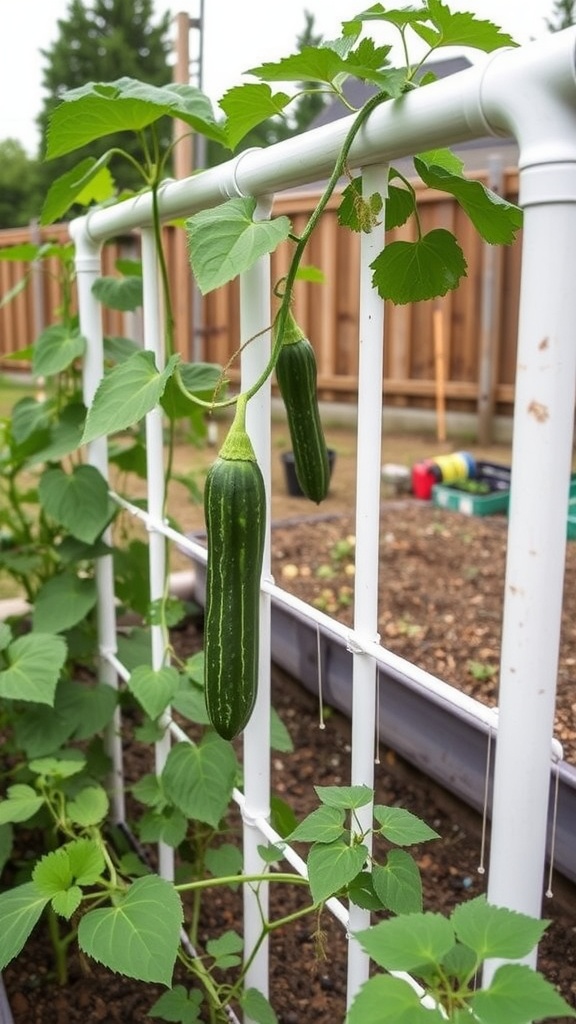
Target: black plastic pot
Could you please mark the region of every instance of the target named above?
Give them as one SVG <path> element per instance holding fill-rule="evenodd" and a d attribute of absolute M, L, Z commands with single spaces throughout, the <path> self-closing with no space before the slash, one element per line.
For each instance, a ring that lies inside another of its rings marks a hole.
<path fill-rule="evenodd" d="M 280 454 L 284 469 L 286 480 L 287 491 L 290 496 L 299 497 L 304 497 L 304 495 L 297 478 L 296 474 L 294 453 L 291 451 Z M 335 450 L 328 448 L 328 456 L 330 473 L 330 477 L 332 477 L 336 454 Z"/>

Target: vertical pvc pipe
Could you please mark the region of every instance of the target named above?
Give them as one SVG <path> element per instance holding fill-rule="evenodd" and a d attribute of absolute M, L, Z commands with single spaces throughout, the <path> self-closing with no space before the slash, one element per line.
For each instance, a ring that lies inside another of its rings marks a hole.
<path fill-rule="evenodd" d="M 539 918 L 542 895 L 550 773 L 550 738 L 553 731 L 567 529 L 567 506 L 571 468 L 576 374 L 576 291 L 572 274 L 576 261 L 576 162 L 533 166 L 521 171 L 520 201 L 525 209 L 507 561 L 505 584 L 499 708 L 499 725 L 495 766 L 493 817 L 488 896 L 489 901 Z M 527 961 L 535 965 L 536 949 Z"/>
<path fill-rule="evenodd" d="M 372 274 L 370 264 L 382 249 L 384 241 L 384 209 L 380 224 L 369 233 L 361 235 L 359 338 L 356 522 L 356 562 L 354 628 L 369 640 L 378 640 L 378 600 L 381 456 L 384 304 L 371 284 Z M 363 653 L 354 653 L 353 670 L 351 783 L 374 787 L 374 744 L 369 740 L 375 736 L 377 666 L 374 659 Z M 368 977 L 369 961 L 359 944 L 351 937 L 349 948 L 347 997 L 349 1006 L 359 988 Z M 383 198 L 387 196 L 388 165 L 375 165 L 363 168 L 363 193 L 366 197 L 378 192 Z M 369 911 L 350 905 L 349 935 L 368 926 L 370 921 Z M 358 811 L 361 828 L 368 829 L 372 826 L 372 803 Z"/>
<path fill-rule="evenodd" d="M 257 818 L 270 816 L 270 730 L 271 600 L 268 594 L 261 593 L 260 606 L 259 684 L 255 709 L 244 734 L 244 781 L 243 836 L 244 870 L 249 873 L 262 872 L 264 865 L 257 848 L 263 838 L 256 824 Z M 244 391 L 260 376 L 268 361 L 270 348 L 271 305 L 270 258 L 265 256 L 242 276 L 240 282 L 240 328 L 242 344 L 252 339 L 241 355 L 241 386 Z M 266 519 L 267 525 L 262 578 L 270 578 L 270 535 L 271 387 L 269 378 L 247 405 L 247 426 L 265 482 L 267 501 Z M 254 948 L 261 932 L 261 915 L 267 916 L 269 903 L 267 886 L 262 886 L 257 899 L 251 887 L 244 886 L 244 940 L 245 958 Z M 247 972 L 246 987 L 254 987 L 268 996 L 268 943 L 264 942 Z M 261 199 L 256 210 L 254 219 L 266 219 L 270 214 L 271 200 Z"/>
<path fill-rule="evenodd" d="M 144 348 L 154 354 L 157 370 L 163 370 L 165 359 L 162 308 L 158 259 L 155 236 L 151 228 L 142 229 L 142 255 L 144 290 L 143 311 Z M 146 415 L 146 452 L 148 487 L 147 498 L 149 515 L 161 521 L 164 515 L 165 492 L 164 465 L 163 412 L 158 405 Z M 151 531 L 149 535 L 150 602 L 162 600 L 165 594 L 166 582 L 166 541 L 161 534 Z M 167 638 L 164 627 L 158 623 L 150 627 L 152 664 L 153 670 L 160 670 L 166 663 Z M 159 872 L 162 877 L 172 879 L 174 874 L 174 850 L 166 844 L 159 843 Z M 157 775 L 162 772 L 170 749 L 170 731 L 166 729 L 161 740 L 155 744 L 155 767 Z"/>
<path fill-rule="evenodd" d="M 93 295 L 92 286 L 101 273 L 100 247 L 91 244 L 84 233 L 85 220 L 74 221 L 71 232 L 76 248 L 75 261 L 80 330 L 86 340 L 86 350 L 83 362 L 83 397 L 86 408 L 90 407 L 104 371 L 102 312 L 101 304 Z M 110 554 L 96 560 L 95 571 L 98 598 L 97 605 L 97 626 L 99 650 L 116 653 L 116 625 L 113 559 Z M 109 783 L 113 819 L 117 822 L 125 821 L 124 785 L 120 711 L 118 707 L 106 733 L 105 748 L 113 766 Z M 99 470 L 103 477 L 108 480 L 108 445 L 106 436 L 95 440 L 88 445 L 87 462 Z M 118 690 L 118 676 L 106 658 L 100 658 L 99 679 Z M 106 530 L 103 538 L 111 547 L 111 531 Z"/>

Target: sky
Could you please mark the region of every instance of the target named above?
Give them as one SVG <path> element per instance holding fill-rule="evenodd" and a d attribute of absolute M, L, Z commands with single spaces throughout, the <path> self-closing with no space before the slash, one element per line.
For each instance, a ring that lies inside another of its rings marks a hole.
<path fill-rule="evenodd" d="M 340 34 L 340 22 L 371 5 L 372 0 L 231 0 L 204 0 L 203 88 L 215 105 L 226 89 L 244 82 L 243 74 L 248 68 L 282 57 L 293 51 L 296 38 L 304 26 L 304 9 L 315 16 L 315 29 L 326 38 L 333 38 Z M 34 120 L 42 107 L 42 69 L 44 61 L 40 53 L 59 37 L 57 19 L 65 19 L 71 0 L 0 0 L 0 141 L 9 137 L 18 139 L 30 155 L 36 155 L 40 141 Z M 448 0 L 452 9 L 471 11 L 479 17 L 491 20 L 507 31 L 521 44 L 543 35 L 546 30 L 544 18 L 551 14 L 554 0 Z M 179 12 L 186 12 L 193 18 L 199 18 L 201 0 L 154 0 L 158 17 L 168 9 L 174 16 Z M 384 5 L 390 7 L 411 6 L 406 0 L 397 0 Z M 196 32 L 192 31 L 190 39 L 191 51 L 195 45 Z"/>

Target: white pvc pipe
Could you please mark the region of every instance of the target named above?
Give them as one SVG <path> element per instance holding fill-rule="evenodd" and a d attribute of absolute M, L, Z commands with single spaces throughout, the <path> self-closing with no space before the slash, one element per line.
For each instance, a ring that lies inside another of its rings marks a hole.
<path fill-rule="evenodd" d="M 102 308 L 92 291 L 93 284 L 101 274 L 101 249 L 88 242 L 81 231 L 75 232 L 72 226 L 71 234 L 76 246 L 75 261 L 76 280 L 80 317 L 80 330 L 86 340 L 86 349 L 82 366 L 84 404 L 89 408 L 103 375 L 104 360 L 103 349 Z M 116 620 L 114 600 L 114 573 L 112 555 L 107 555 L 95 560 L 95 575 L 98 598 L 96 611 L 99 649 L 116 651 Z M 124 777 L 120 710 L 117 706 L 105 736 L 105 748 L 112 765 L 109 786 L 113 819 L 116 823 L 125 820 Z M 95 440 L 88 445 L 87 462 L 98 469 L 104 479 L 108 481 L 108 442 L 106 436 Z M 99 667 L 100 680 L 118 690 L 118 677 L 108 661 L 101 657 Z M 111 530 L 107 529 L 102 538 L 111 547 Z"/>
<path fill-rule="evenodd" d="M 522 104 L 526 112 L 535 112 L 530 137 L 542 136 L 550 113 L 551 87 L 563 89 L 568 100 L 573 94 L 573 57 L 575 30 L 569 29 L 514 50 L 494 52 L 486 62 L 407 94 L 398 101 L 385 103 L 373 113 L 353 144 L 348 163 L 351 168 L 374 162 L 390 161 L 403 156 L 492 134 L 508 134 L 505 112 L 514 103 Z M 331 173 L 345 136 L 352 122 L 351 116 L 306 133 L 305 140 L 297 136 L 265 150 L 247 150 L 234 159 L 182 181 L 167 183 L 159 193 L 159 208 L 163 218 L 189 215 L 194 211 L 240 195 L 262 195 L 320 180 Z M 84 218 L 87 235 L 95 242 L 114 235 L 152 222 L 151 195 L 145 194 L 118 205 L 93 211 Z M 547 77 L 550 83 L 542 88 L 535 104 L 527 98 L 535 83 Z M 489 108 L 484 101 L 484 89 L 494 97 L 494 106 Z"/>
<path fill-rule="evenodd" d="M 262 590 L 260 601 L 260 628 L 258 690 L 254 711 L 244 732 L 243 743 L 244 756 L 243 767 L 245 799 L 242 806 L 244 870 L 248 873 L 261 873 L 265 865 L 257 849 L 263 838 L 257 822 L 268 817 L 270 812 L 270 769 L 271 605 L 270 596 Z M 266 255 L 240 277 L 240 341 L 244 346 L 241 357 L 241 386 L 244 391 L 258 379 L 266 367 L 270 352 L 271 297 L 270 258 Z M 266 535 L 262 574 L 266 578 L 270 576 L 271 452 L 271 386 L 269 378 L 247 405 L 246 424 L 264 480 L 266 492 Z M 245 884 L 243 893 L 244 905 L 244 956 L 248 957 L 259 939 L 262 925 L 262 914 L 267 917 L 269 893 L 266 885 L 256 894 L 251 886 Z M 268 994 L 268 941 L 260 947 L 246 974 L 246 985 Z M 270 214 L 272 201 L 260 200 L 255 213 L 255 219 L 266 219 Z"/>
<path fill-rule="evenodd" d="M 157 369 L 162 372 L 165 360 L 162 307 L 158 255 L 153 229 L 147 228 L 142 231 L 142 265 L 144 286 L 143 315 L 144 348 L 154 354 Z M 159 520 L 163 519 L 165 496 L 164 464 L 163 412 L 159 404 L 145 416 L 147 476 L 148 480 L 147 499 L 149 513 L 153 519 Z M 150 601 L 155 602 L 164 599 L 166 587 L 166 542 L 163 535 L 151 528 L 149 534 Z M 166 665 L 167 638 L 165 630 L 161 624 L 150 625 L 152 665 L 153 670 L 159 670 Z M 162 877 L 169 879 L 174 877 L 174 849 L 161 841 L 158 846 L 159 872 Z M 166 729 L 162 737 L 155 745 L 155 766 L 158 776 L 163 771 L 171 746 L 170 731 Z"/>
<path fill-rule="evenodd" d="M 576 158 L 572 164 L 551 164 L 522 171 L 521 197 L 525 212 L 509 522 L 501 668 L 499 729 L 495 766 L 493 821 L 488 896 L 491 902 L 539 917 L 545 859 L 550 768 L 550 737 L 553 730 L 560 637 L 567 522 L 567 508 L 572 455 L 576 368 L 576 290 L 572 279 L 576 261 Z M 572 112 L 571 132 L 576 140 L 576 111 Z M 536 963 L 536 950 L 528 961 Z"/>
<path fill-rule="evenodd" d="M 360 271 L 359 352 L 358 386 L 361 399 L 358 404 L 355 544 L 355 563 L 354 626 L 357 635 L 375 643 L 379 641 L 378 622 L 380 507 L 384 303 L 371 284 L 372 274 L 370 265 L 382 248 L 384 240 L 384 221 L 389 169 L 387 164 L 363 168 L 362 183 L 364 198 L 378 192 L 385 200 L 379 225 L 361 236 Z M 351 784 L 374 788 L 374 744 L 376 713 L 377 662 L 360 649 L 353 652 Z M 369 974 L 369 958 L 353 935 L 370 924 L 370 912 L 351 903 L 349 913 L 349 942 L 347 984 L 347 1003 L 348 1007 Z M 366 833 L 365 843 L 370 851 L 372 846 L 370 829 L 373 823 L 373 801 L 356 811 L 361 829 Z"/>

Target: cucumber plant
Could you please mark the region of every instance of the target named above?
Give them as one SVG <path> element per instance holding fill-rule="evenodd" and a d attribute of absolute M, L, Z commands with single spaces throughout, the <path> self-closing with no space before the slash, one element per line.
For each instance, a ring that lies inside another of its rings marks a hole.
<path fill-rule="evenodd" d="M 418 9 L 388 10 L 380 3 L 344 22 L 339 39 L 251 70 L 257 81 L 228 91 L 219 104 L 225 120 L 218 121 L 206 96 L 189 86 L 154 88 L 125 77 L 111 83 L 91 83 L 66 95 L 51 116 L 47 158 L 68 154 L 119 128 L 136 132 L 143 142 L 142 185 L 149 190 L 164 292 L 166 365 L 158 368 L 149 352 L 126 352 L 106 374 L 89 410 L 75 421 L 76 435 L 56 450 L 75 459 L 82 446 L 101 435 L 137 431 L 143 415 L 160 405 L 171 423 L 187 409 L 237 406 L 237 417 L 207 487 L 207 512 L 212 540 L 207 648 L 209 705 L 215 726 L 231 736 L 246 723 L 254 696 L 258 559 L 243 591 L 238 578 L 247 557 L 260 555 L 262 492 L 251 453 L 245 458 L 232 457 L 245 406 L 275 370 L 282 382 L 284 357 L 302 341 L 290 342 L 293 295 L 305 249 L 342 176 L 349 178 L 339 209 L 339 222 L 354 231 L 370 231 L 382 216 L 382 196 L 364 196 L 361 182 L 348 173 L 351 145 L 374 109 L 428 83 L 421 66 L 427 56 L 443 46 L 473 45 L 485 51 L 514 44 L 509 35 L 469 14 L 452 13 L 442 0 L 426 0 Z M 247 877 L 236 871 L 174 885 L 152 873 L 140 875 L 103 840 L 99 815 L 38 862 L 28 882 L 0 895 L 0 969 L 16 955 L 45 908 L 72 924 L 70 932 L 87 955 L 128 976 L 171 985 L 176 960 L 182 961 L 202 987 L 211 1021 L 224 1019 L 226 1007 L 239 1004 L 255 1022 L 274 1021 L 273 1011 L 258 993 L 241 991 L 246 969 L 267 934 L 306 913 L 316 914 L 334 894 L 395 916 L 358 937 L 384 970 L 413 969 L 436 1003 L 428 1010 L 396 978 L 378 974 L 359 994 L 348 1020 L 451 1020 L 504 1021 L 511 1000 L 521 1007 L 514 1021 L 529 1020 L 525 992 L 532 993 L 540 1015 L 574 1015 L 540 976 L 503 968 L 485 991 L 470 993 L 472 978 L 485 956 L 522 956 L 529 940 L 508 942 L 510 914 L 480 903 L 443 924 L 422 911 L 418 871 L 402 847 L 432 836 L 426 826 L 412 822 L 396 808 L 376 808 L 375 832 L 391 845 L 381 862 L 371 854 L 368 833 L 359 826 L 356 811 L 372 798 L 361 786 L 338 793 L 331 788 L 319 792 L 321 807 L 291 833 L 291 841 L 309 843 L 308 878 L 275 870 L 275 883 L 310 887 L 309 905 L 279 921 L 262 921 L 262 935 L 232 985 L 218 986 L 211 969 L 238 956 L 240 945 L 233 935 L 208 949 L 212 962 L 181 950 L 182 894 L 246 881 L 255 886 L 270 882 L 270 871 Z M 190 217 L 187 223 L 192 267 L 203 294 L 247 270 L 255 259 L 289 239 L 295 244 L 274 323 L 274 342 L 268 367 L 246 393 L 215 401 L 216 379 L 207 386 L 205 369 L 184 363 L 174 352 L 172 306 L 162 243 L 158 196 L 171 153 L 158 148 L 157 122 L 168 115 L 233 151 L 250 129 L 273 113 L 284 114 L 292 98 L 271 89 L 271 82 L 307 81 L 347 103 L 342 85 L 353 77 L 377 90 L 354 116 L 326 186 L 305 228 L 296 236 L 288 219 L 254 220 L 255 200 L 235 199 Z M 148 835 L 180 842 L 189 817 L 217 828 L 238 770 L 229 742 L 209 729 L 198 743 L 176 743 L 161 774 L 142 781 L 135 794 L 148 808 Z M 383 298 L 402 303 L 430 299 L 456 287 L 467 269 L 464 256 L 449 230 L 423 231 L 413 186 L 398 170 L 391 168 L 385 227 L 392 228 L 414 218 L 416 241 L 392 243 L 373 263 L 373 286 Z M 496 244 L 511 244 L 521 224 L 521 212 L 476 182 L 467 182 L 455 154 L 442 150 L 415 156 L 414 170 L 426 184 L 454 195 L 484 239 Z M 114 149 L 95 160 L 89 158 L 51 186 L 41 218 L 46 225 L 91 194 L 99 202 L 111 202 L 115 189 L 108 168 Z M 159 671 L 136 662 L 127 687 L 147 715 L 150 735 L 163 731 L 166 705 L 190 701 L 189 681 L 171 667 Z M 313 501 L 324 490 L 324 467 L 307 461 L 305 419 L 311 422 L 316 459 L 322 448 L 307 348 L 307 406 L 295 405 L 293 377 L 284 385 L 289 407 L 297 413 L 296 439 L 305 473 L 311 472 Z M 199 1019 L 200 1002 L 196 992 L 176 986 L 150 1012 L 155 1016 L 184 1021 Z M 389 45 L 379 46 L 364 31 L 373 22 L 399 34 L 404 64 L 394 68 Z M 19 798 L 37 799 L 33 793 L 10 792 L 0 804 L 6 825 L 17 820 Z M 425 57 L 411 61 L 408 43 L 411 32 L 426 44 Z M 247 536 L 239 521 L 257 510 L 257 538 Z M 11 698 L 11 666 L 0 673 L 0 696 Z M 266 863 L 282 861 L 282 849 L 262 849 Z M 236 520 L 226 524 L 226 506 L 237 493 Z M 76 337 L 68 367 L 82 355 L 83 343 Z M 400 1008 L 394 1019 L 385 1007 L 383 993 Z M 225 780 L 224 790 L 206 787 L 206 778 Z M 487 923 L 493 942 L 477 942 Z M 531 945 L 540 932 L 540 924 L 529 928 Z M 57 507 L 53 492 L 46 484 L 51 512 Z M 167 626 L 167 604 L 155 611 Z M 246 676 L 235 671 L 244 659 L 250 668 Z M 7 659 L 12 638 L 2 633 Z M 400 937 L 403 952 L 390 955 Z"/>

